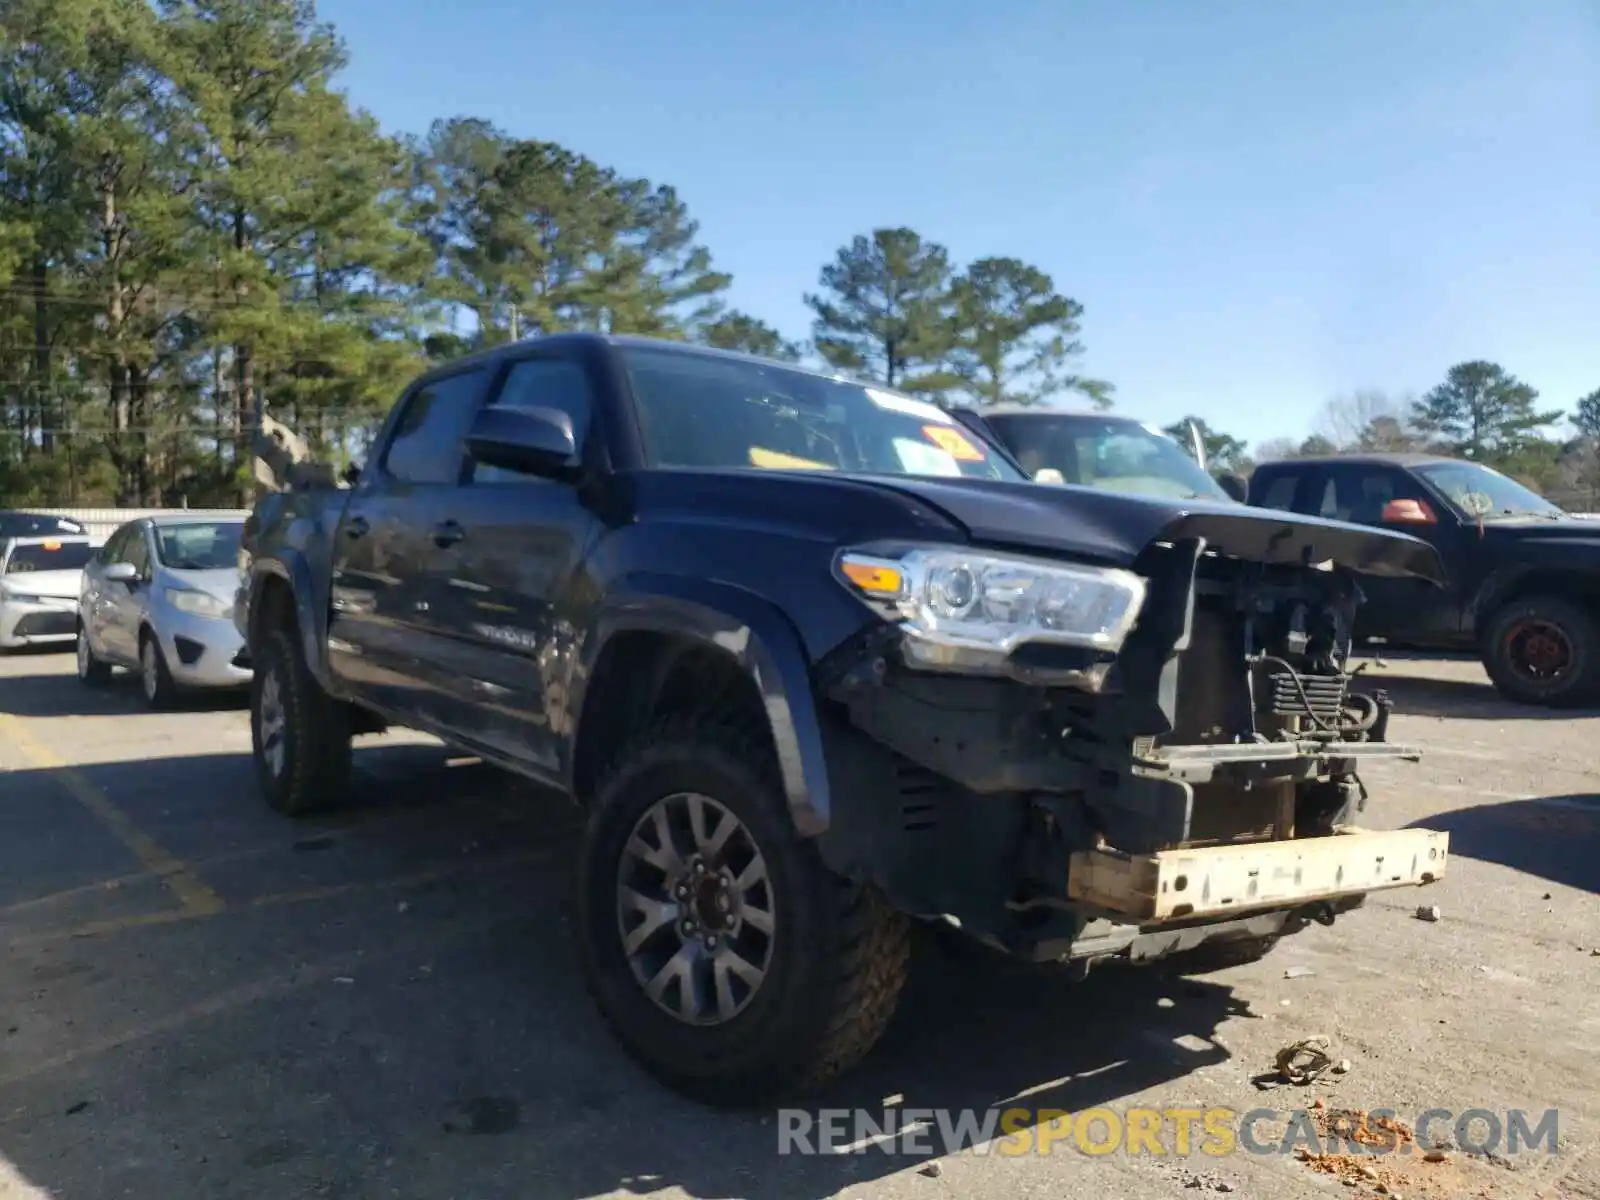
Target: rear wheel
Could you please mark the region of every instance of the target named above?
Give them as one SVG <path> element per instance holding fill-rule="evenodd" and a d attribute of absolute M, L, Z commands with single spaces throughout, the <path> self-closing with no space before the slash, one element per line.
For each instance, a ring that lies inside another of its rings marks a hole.
<path fill-rule="evenodd" d="M 81 622 L 77 626 L 76 662 L 78 679 L 87 685 L 98 686 L 108 682 L 113 671 L 110 665 L 98 659 L 94 652 L 85 628 Z"/>
<path fill-rule="evenodd" d="M 322 689 L 306 663 L 293 630 L 277 629 L 266 635 L 250 684 L 252 742 L 258 785 L 268 806 L 291 817 L 328 809 L 342 801 L 350 790 L 351 738 L 348 709 Z"/>
<path fill-rule="evenodd" d="M 583 854 L 581 938 L 586 976 L 599 1009 L 629 1053 L 666 1084 L 703 1103 L 757 1105 L 808 1089 L 854 1066 L 878 1040 L 893 1012 L 907 976 L 910 925 L 871 889 L 834 876 L 793 828 L 770 754 L 755 740 L 711 716 L 663 720 L 629 745 L 597 791 Z"/>
<path fill-rule="evenodd" d="M 1581 608 L 1569 600 L 1551 596 L 1537 596 L 1514 601 L 1495 612 L 1489 621 L 1484 632 L 1484 665 L 1495 687 L 1508 698 L 1521 703 L 1554 707 L 1568 707 L 1594 701 L 1600 669 L 1600 644 L 1593 619 Z"/>
<path fill-rule="evenodd" d="M 142 635 L 140 641 L 140 674 L 142 691 L 149 709 L 159 711 L 171 708 L 177 697 L 178 689 L 171 676 L 163 653 L 157 639 L 147 630 Z"/>

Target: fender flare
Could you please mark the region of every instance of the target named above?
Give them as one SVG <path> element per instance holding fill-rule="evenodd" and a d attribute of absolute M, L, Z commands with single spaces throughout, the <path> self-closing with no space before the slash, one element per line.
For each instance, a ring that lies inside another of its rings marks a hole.
<path fill-rule="evenodd" d="M 755 683 L 765 710 L 791 817 L 802 836 L 815 837 L 826 831 L 830 824 L 831 797 L 808 660 L 800 635 L 779 607 L 749 591 L 719 582 L 653 573 L 632 575 L 611 586 L 583 641 L 579 669 L 573 672 L 570 713 L 583 714 L 593 669 L 610 640 L 621 633 L 647 631 L 691 638 L 729 653 Z M 575 754 L 568 752 L 565 767 L 569 789 L 575 767 Z"/>
<path fill-rule="evenodd" d="M 319 616 L 313 599 L 314 585 L 311 565 L 301 553 L 288 549 L 271 558 L 252 560 L 250 580 L 247 643 L 253 653 L 257 653 L 261 638 L 260 615 L 260 598 L 269 580 L 278 580 L 286 584 L 292 596 L 304 660 L 319 685 L 331 695 L 339 694 L 329 671 L 324 650 L 324 621 Z"/>
<path fill-rule="evenodd" d="M 1591 577 L 1591 573 L 1578 567 L 1561 565 L 1516 563 L 1497 568 L 1481 581 L 1470 596 L 1463 614 L 1466 632 L 1475 637 L 1482 637 L 1486 619 L 1505 602 L 1504 597 L 1516 591 L 1529 576 L 1540 575 L 1558 579 L 1565 575 L 1575 580 Z"/>

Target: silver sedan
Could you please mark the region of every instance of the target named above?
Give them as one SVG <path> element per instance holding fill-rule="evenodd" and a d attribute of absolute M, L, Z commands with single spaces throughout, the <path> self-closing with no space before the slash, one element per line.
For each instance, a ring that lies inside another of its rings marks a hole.
<path fill-rule="evenodd" d="M 78 675 L 88 685 L 106 681 L 115 665 L 138 671 L 146 700 L 152 708 L 165 708 L 185 689 L 237 688 L 247 685 L 252 675 L 242 639 L 232 620 L 242 520 L 202 519 L 173 514 L 136 519 L 120 527 L 84 569 L 79 604 Z"/>

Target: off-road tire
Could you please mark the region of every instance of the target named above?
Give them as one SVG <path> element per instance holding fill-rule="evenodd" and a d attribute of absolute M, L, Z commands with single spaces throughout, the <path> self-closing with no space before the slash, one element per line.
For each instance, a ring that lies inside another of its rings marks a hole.
<path fill-rule="evenodd" d="M 284 815 L 294 817 L 325 811 L 345 801 L 350 787 L 352 748 L 348 709 L 323 690 L 304 659 L 295 630 L 279 628 L 266 634 L 250 683 L 250 705 L 253 759 L 259 788 L 268 807 Z M 263 747 L 262 698 L 269 676 L 277 679 L 283 719 L 283 768 L 275 774 L 269 764 Z"/>
<path fill-rule="evenodd" d="M 85 628 L 80 620 L 77 627 L 77 643 L 74 648 L 77 658 L 77 674 L 80 681 L 86 685 L 98 687 L 108 683 L 112 676 L 112 666 L 95 656 Z"/>
<path fill-rule="evenodd" d="M 149 709 L 157 712 L 169 710 L 175 706 L 179 697 L 179 689 L 172 677 L 159 641 L 149 629 L 140 631 L 139 644 L 139 682 L 142 694 Z M 153 689 L 147 677 L 147 655 L 154 655 L 154 684 Z"/>
<path fill-rule="evenodd" d="M 693 1100 L 716 1106 L 758 1106 L 803 1093 L 857 1065 L 886 1029 L 908 976 L 911 923 L 869 886 L 852 883 L 826 869 L 813 843 L 799 837 L 790 818 L 773 757 L 749 731 L 718 715 L 664 718 L 631 741 L 608 768 L 594 792 L 581 860 L 579 940 L 586 982 L 600 1012 L 627 1052 L 655 1077 Z M 749 1006 L 722 1025 L 695 1027 L 662 1010 L 636 981 L 625 955 L 618 922 L 617 898 L 623 850 L 637 822 L 658 799 L 679 792 L 696 792 L 718 801 L 743 823 L 764 855 L 771 880 L 776 927 L 769 971 Z"/>
<path fill-rule="evenodd" d="M 1257 962 L 1273 951 L 1282 939 L 1278 936 L 1238 938 L 1204 943 L 1190 949 L 1177 952 L 1158 960 L 1155 966 L 1169 974 L 1189 976 L 1202 975 Z"/>
<path fill-rule="evenodd" d="M 1494 612 L 1485 625 L 1482 642 L 1483 663 L 1494 686 L 1504 697 L 1519 703 L 1555 708 L 1573 707 L 1593 703 L 1600 692 L 1600 634 L 1593 619 L 1577 603 L 1555 596 L 1534 596 L 1515 600 Z M 1531 619 L 1557 627 L 1569 642 L 1573 663 L 1572 671 L 1565 678 L 1543 685 L 1521 674 L 1511 660 L 1509 638 L 1518 623 Z"/>

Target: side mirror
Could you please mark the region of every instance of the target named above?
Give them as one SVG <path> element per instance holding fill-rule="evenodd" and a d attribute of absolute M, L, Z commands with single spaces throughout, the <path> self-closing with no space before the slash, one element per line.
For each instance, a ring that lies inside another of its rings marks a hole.
<path fill-rule="evenodd" d="M 1033 478 L 1036 483 L 1064 486 L 1066 482 L 1062 473 L 1058 469 L 1046 467 L 1040 469 L 1034 473 Z"/>
<path fill-rule="evenodd" d="M 468 452 L 475 462 L 508 470 L 547 476 L 571 476 L 582 468 L 569 414 L 559 410 L 544 408 L 506 408 L 490 407 L 478 412 L 465 439 Z"/>
<path fill-rule="evenodd" d="M 1383 524 L 1391 524 L 1428 526 L 1437 524 L 1437 517 L 1430 506 L 1424 501 L 1412 499 L 1397 499 L 1389 501 L 1385 506 L 1380 519 Z"/>
<path fill-rule="evenodd" d="M 108 581 L 112 582 L 133 583 L 138 581 L 139 574 L 133 563 L 123 562 L 117 562 L 108 566 L 104 573 L 104 578 Z"/>
<path fill-rule="evenodd" d="M 1227 472 L 1217 476 L 1217 482 L 1228 495 L 1237 502 L 1243 503 L 1247 501 L 1248 493 L 1248 485 L 1242 477 L 1232 472 Z"/>

